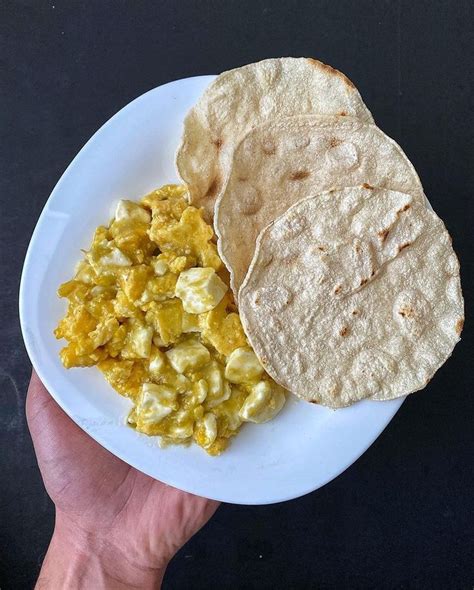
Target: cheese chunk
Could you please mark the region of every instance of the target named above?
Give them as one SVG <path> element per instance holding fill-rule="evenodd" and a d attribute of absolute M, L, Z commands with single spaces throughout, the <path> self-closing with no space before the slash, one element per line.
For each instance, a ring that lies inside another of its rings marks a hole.
<path fill-rule="evenodd" d="M 179 373 L 195 370 L 207 364 L 210 360 L 210 353 L 208 349 L 197 340 L 188 340 L 177 345 L 169 350 L 165 353 L 171 366 Z"/>
<path fill-rule="evenodd" d="M 153 328 L 138 321 L 132 321 L 131 328 L 128 334 L 126 345 L 122 351 L 122 358 L 149 358 L 150 354 L 153 335 Z"/>
<path fill-rule="evenodd" d="M 211 413 L 206 413 L 201 420 L 198 421 L 195 432 L 195 437 L 198 442 L 202 447 L 207 448 L 213 444 L 216 439 L 217 435 L 217 420 L 215 415 Z"/>
<path fill-rule="evenodd" d="M 137 425 L 145 425 L 156 424 L 160 422 L 174 410 L 177 408 L 176 393 L 172 388 L 165 385 L 159 385 L 151 383 L 144 383 L 142 386 L 139 400 L 135 412 L 135 416 L 137 421 Z"/>
<path fill-rule="evenodd" d="M 181 272 L 176 285 L 175 295 L 182 300 L 184 310 L 189 313 L 199 314 L 210 311 L 217 306 L 224 296 L 227 290 L 227 286 L 219 277 L 213 268 L 208 267 L 204 268 L 196 267 Z"/>
<path fill-rule="evenodd" d="M 256 380 L 263 374 L 264 370 L 257 357 L 253 351 L 247 347 L 240 347 L 233 351 L 228 358 L 224 376 L 230 381 L 234 383 L 248 383 Z"/>
<path fill-rule="evenodd" d="M 118 247 L 112 246 L 109 253 L 101 257 L 99 262 L 103 266 L 112 266 L 127 267 L 132 265 L 132 262 Z"/>
<path fill-rule="evenodd" d="M 156 259 L 152 262 L 152 266 L 156 275 L 159 276 L 164 276 L 168 271 L 168 267 L 167 263 L 163 260 Z"/>
<path fill-rule="evenodd" d="M 149 371 L 152 377 L 156 379 L 159 379 L 163 373 L 166 365 L 166 359 L 164 353 L 154 347 L 151 351 L 149 363 Z"/>
<path fill-rule="evenodd" d="M 279 386 L 266 381 L 261 381 L 252 387 L 251 391 L 240 410 L 239 415 L 244 421 L 258 423 L 266 422 L 272 419 L 281 409 L 285 402 L 285 394 L 283 389 Z"/>
<path fill-rule="evenodd" d="M 217 406 L 230 398 L 231 392 L 230 384 L 224 379 L 223 368 L 217 361 L 213 360 L 204 370 L 203 372 L 208 388 L 208 396 L 206 402 L 207 409 L 210 409 Z"/>
<path fill-rule="evenodd" d="M 136 203 L 132 201 L 126 200 L 120 200 L 116 208 L 115 215 L 115 221 L 126 220 L 132 220 L 147 223 L 151 223 L 151 216 L 149 212 L 145 209 Z"/>

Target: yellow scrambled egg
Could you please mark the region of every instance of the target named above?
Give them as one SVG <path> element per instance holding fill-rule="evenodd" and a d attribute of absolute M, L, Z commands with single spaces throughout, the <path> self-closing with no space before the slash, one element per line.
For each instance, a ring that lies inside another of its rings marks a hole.
<path fill-rule="evenodd" d="M 55 330 L 55 337 L 67 339 L 68 345 L 59 352 L 65 368 L 96 365 L 115 390 L 133 401 L 134 407 L 128 418 L 128 423 L 138 431 L 150 435 L 159 435 L 163 443 L 184 444 L 194 441 L 212 455 L 220 454 L 244 422 L 265 422 L 278 413 L 285 401 L 285 393 L 265 372 L 246 339 L 228 284 L 228 276 L 217 253 L 213 230 L 203 219 L 201 211 L 187 204 L 185 187 L 168 185 L 147 195 L 138 203 L 124 200 L 119 203 L 110 226 L 97 228 L 90 249 L 77 267 L 74 278 L 60 286 L 58 294 L 70 300 L 67 313 Z"/>

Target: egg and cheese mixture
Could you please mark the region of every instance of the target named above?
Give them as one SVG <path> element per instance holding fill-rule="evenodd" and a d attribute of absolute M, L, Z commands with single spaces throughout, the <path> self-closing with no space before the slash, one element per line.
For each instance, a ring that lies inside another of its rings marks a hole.
<path fill-rule="evenodd" d="M 65 368 L 97 366 L 114 389 L 134 402 L 134 407 L 128 418 L 129 424 L 141 433 L 160 436 L 162 443 L 185 444 L 194 441 L 212 455 L 220 455 L 244 422 L 262 423 L 273 418 L 284 405 L 286 392 L 265 373 L 245 336 L 228 283 L 228 275 L 217 253 L 213 230 L 203 219 L 201 210 L 187 204 L 185 186 L 167 185 L 147 195 L 138 203 L 120 200 L 111 225 L 97 228 L 90 249 L 77 267 L 75 277 L 59 287 L 58 295 L 69 300 L 67 313 L 55 330 L 55 337 L 67 339 L 68 345 L 59 352 Z"/>

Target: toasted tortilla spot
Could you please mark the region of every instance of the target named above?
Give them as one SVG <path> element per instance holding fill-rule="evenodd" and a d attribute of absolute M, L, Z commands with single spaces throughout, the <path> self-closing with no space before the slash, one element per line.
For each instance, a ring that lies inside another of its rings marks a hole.
<path fill-rule="evenodd" d="M 383 243 L 386 239 L 390 230 L 388 228 L 385 229 L 378 232 L 378 236 L 382 242 Z"/>
<path fill-rule="evenodd" d="M 215 195 L 218 191 L 219 189 L 220 181 L 219 177 L 215 177 L 210 185 L 206 194 L 206 197 L 211 197 Z"/>
<path fill-rule="evenodd" d="M 407 203 L 406 205 L 397 211 L 397 215 L 398 215 L 403 212 L 407 211 L 411 206 L 411 205 Z"/>
<path fill-rule="evenodd" d="M 404 306 L 406 307 L 402 307 L 398 312 L 402 317 L 410 318 L 413 317 L 414 313 L 414 309 L 408 306 Z"/>
<path fill-rule="evenodd" d="M 464 318 L 460 318 L 456 323 L 455 328 L 457 334 L 460 335 L 463 329 L 464 323 Z"/>
<path fill-rule="evenodd" d="M 330 148 L 334 148 L 341 144 L 342 142 L 341 140 L 335 137 L 332 137 L 329 141 L 329 146 Z"/>
<path fill-rule="evenodd" d="M 343 73 L 329 65 L 319 61 L 312 58 L 307 58 L 307 61 L 311 63 L 315 67 L 327 72 L 328 73 L 340 77 L 344 82 L 348 86 L 352 89 L 356 88 L 354 85 Z"/>
<path fill-rule="evenodd" d="M 300 171 L 296 171 L 290 174 L 290 179 L 295 181 L 302 180 L 306 178 L 310 175 L 310 171 L 301 170 Z"/>

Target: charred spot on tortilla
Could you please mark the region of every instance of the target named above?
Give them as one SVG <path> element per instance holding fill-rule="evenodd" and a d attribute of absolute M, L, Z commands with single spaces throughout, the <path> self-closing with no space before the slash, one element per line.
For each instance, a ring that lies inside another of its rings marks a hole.
<path fill-rule="evenodd" d="M 294 172 L 293 172 L 289 175 L 290 180 L 297 181 L 303 180 L 309 176 L 310 172 L 306 170 L 299 170 Z"/>
<path fill-rule="evenodd" d="M 334 148 L 341 144 L 342 142 L 343 141 L 335 137 L 333 137 L 328 141 L 329 148 Z"/>
<path fill-rule="evenodd" d="M 355 87 L 351 80 L 344 74 L 331 66 L 313 58 L 306 58 L 309 63 L 313 66 L 327 72 L 331 75 L 337 76 L 337 77 L 341 78 L 346 85 L 354 91 Z"/>
<path fill-rule="evenodd" d="M 213 197 L 218 192 L 220 183 L 220 180 L 218 176 L 216 176 L 209 187 L 205 196 L 209 198 L 209 197 Z"/>
<path fill-rule="evenodd" d="M 407 204 L 402 207 L 402 208 L 397 211 L 397 215 L 399 215 L 404 212 L 405 212 L 409 209 L 410 209 L 411 206 L 408 202 Z"/>
<path fill-rule="evenodd" d="M 383 244 L 387 237 L 390 230 L 391 229 L 387 228 L 378 232 L 378 236 Z"/>
<path fill-rule="evenodd" d="M 414 311 L 412 307 L 406 306 L 404 307 L 402 307 L 398 312 L 402 317 L 409 318 L 413 317 L 414 313 Z"/>
<path fill-rule="evenodd" d="M 407 242 L 398 247 L 398 251 L 399 253 L 410 246 L 412 244 L 409 242 Z"/>

